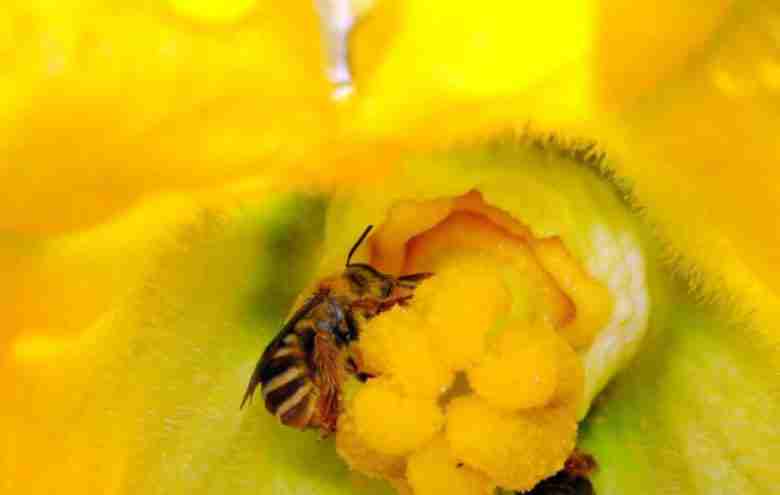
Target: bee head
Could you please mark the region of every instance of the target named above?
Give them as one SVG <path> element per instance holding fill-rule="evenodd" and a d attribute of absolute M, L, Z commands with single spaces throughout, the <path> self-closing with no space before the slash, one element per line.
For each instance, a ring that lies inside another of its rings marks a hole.
<path fill-rule="evenodd" d="M 390 296 L 395 285 L 393 278 L 378 271 L 369 264 L 361 263 L 352 263 L 351 258 L 370 232 L 373 226 L 369 224 L 349 251 L 345 265 L 346 269 L 343 275 L 353 292 L 361 296 L 368 296 L 376 298 L 386 298 Z"/>
<path fill-rule="evenodd" d="M 370 265 L 361 263 L 353 263 L 346 266 L 344 276 L 353 292 L 363 297 L 371 297 L 379 299 L 389 298 L 396 285 L 395 280 L 390 276 L 382 273 L 378 271 Z"/>
<path fill-rule="evenodd" d="M 405 275 L 398 278 L 380 272 L 370 265 L 365 263 L 352 263 L 351 258 L 372 229 L 372 225 L 368 225 L 348 253 L 344 272 L 342 277 L 347 283 L 352 292 L 362 297 L 371 297 L 379 299 L 386 299 L 392 296 L 402 296 L 409 293 L 423 280 L 430 277 L 433 273 L 424 272 Z"/>

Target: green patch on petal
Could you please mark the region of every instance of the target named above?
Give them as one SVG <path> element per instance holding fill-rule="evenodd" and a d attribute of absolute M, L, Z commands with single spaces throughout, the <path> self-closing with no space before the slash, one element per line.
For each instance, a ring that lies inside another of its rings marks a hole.
<path fill-rule="evenodd" d="M 318 254 L 318 246 L 322 239 L 327 201 L 326 196 L 316 196 L 299 193 L 270 200 L 270 204 L 247 209 L 245 213 L 251 229 L 257 228 L 262 229 L 262 239 L 263 251 L 256 276 L 257 292 L 253 297 L 259 303 L 252 305 L 252 316 L 267 324 L 281 324 L 295 298 L 310 280 L 312 270 L 317 262 Z"/>
<path fill-rule="evenodd" d="M 744 325 L 732 324 L 724 309 L 697 302 L 680 281 L 672 283 L 666 280 L 665 295 L 655 292 L 664 299 L 651 322 L 651 334 L 636 362 L 607 389 L 581 427 L 581 446 L 599 460 L 601 468 L 595 477 L 596 493 L 617 494 L 640 491 L 647 493 L 724 493 L 758 494 L 772 493 L 780 483 L 776 462 L 780 453 L 780 408 L 777 369 L 771 365 L 772 350 L 760 334 L 747 331 Z"/>
<path fill-rule="evenodd" d="M 57 354 L 37 362 L 8 360 L 2 368 L 11 385 L 3 391 L 13 407 L 4 411 L 3 420 L 11 436 L 0 451 L 0 475 L 11 492 L 42 493 L 64 486 L 87 493 L 343 493 L 351 477 L 330 443 L 319 440 L 315 434 L 301 434 L 280 426 L 259 403 L 239 412 L 239 402 L 257 358 L 278 329 L 294 297 L 311 275 L 322 234 L 323 197 L 291 194 L 260 201 L 229 211 L 206 210 L 184 225 L 172 225 L 177 240 L 164 250 L 141 286 Z M 275 286 L 280 292 L 267 299 Z"/>

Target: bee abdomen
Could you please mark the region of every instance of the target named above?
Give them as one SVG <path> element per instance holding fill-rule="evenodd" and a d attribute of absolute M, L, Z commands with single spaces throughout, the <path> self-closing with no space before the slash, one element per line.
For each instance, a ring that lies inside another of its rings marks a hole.
<path fill-rule="evenodd" d="M 302 385 L 280 405 L 275 414 L 286 425 L 300 428 L 304 428 L 308 426 L 314 411 L 313 389 L 314 385 L 309 381 Z"/>
<path fill-rule="evenodd" d="M 311 399 L 313 384 L 307 376 L 300 375 L 282 384 L 277 385 L 273 389 L 263 391 L 267 410 L 276 416 L 285 424 L 300 428 L 307 426 L 313 412 L 313 405 Z M 277 378 L 285 378 L 284 375 Z M 294 376 L 290 372 L 289 376 Z"/>
<path fill-rule="evenodd" d="M 291 333 L 285 340 L 286 345 L 279 348 L 261 370 L 260 377 L 262 392 L 267 410 L 276 416 L 285 424 L 295 427 L 302 428 L 306 427 L 313 413 L 313 404 L 311 398 L 313 387 L 304 352 L 300 349 L 297 335 Z"/>
<path fill-rule="evenodd" d="M 290 399 L 299 399 L 309 392 L 311 388 L 311 381 L 306 377 L 301 376 L 293 379 L 271 390 L 264 390 L 263 393 L 267 409 L 272 413 L 276 415 L 282 415 L 291 406 Z"/>
<path fill-rule="evenodd" d="M 259 378 L 263 391 L 267 388 L 271 381 L 280 376 L 289 370 L 298 367 L 300 360 L 299 356 L 291 355 L 283 355 L 281 356 L 275 355 L 268 361 L 263 363 L 263 366 L 260 371 Z"/>

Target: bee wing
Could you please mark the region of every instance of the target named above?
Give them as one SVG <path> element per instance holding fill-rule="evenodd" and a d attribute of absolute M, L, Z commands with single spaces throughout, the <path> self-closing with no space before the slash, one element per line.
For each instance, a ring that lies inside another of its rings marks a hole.
<path fill-rule="evenodd" d="M 268 345 L 259 359 L 253 372 L 239 408 L 242 409 L 247 402 L 250 401 L 257 387 L 261 382 L 262 372 L 268 359 L 273 355 L 281 344 L 283 340 L 293 329 L 299 320 L 306 316 L 312 309 L 322 302 L 324 298 L 324 294 L 318 293 L 311 297 L 297 310 L 280 331 Z"/>

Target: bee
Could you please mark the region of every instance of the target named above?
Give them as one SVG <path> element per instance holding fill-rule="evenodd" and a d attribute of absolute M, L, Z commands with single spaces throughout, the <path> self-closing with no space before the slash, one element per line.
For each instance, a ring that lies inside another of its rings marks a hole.
<path fill-rule="evenodd" d="M 374 317 L 398 304 L 403 306 L 409 302 L 417 285 L 433 273 L 417 273 L 396 277 L 382 273 L 367 263 L 351 263 L 352 256 L 373 228 L 369 224 L 349 251 L 343 272 L 318 281 L 314 292 L 291 317 L 263 352 L 252 374 L 241 404 L 242 409 L 260 385 L 266 409 L 284 424 L 298 429 L 319 428 L 323 436 L 336 431 L 337 421 L 340 410 L 340 388 L 347 376 L 352 374 L 363 381 L 368 376 L 360 371 L 360 355 L 352 344 L 360 337 L 360 322 Z"/>

